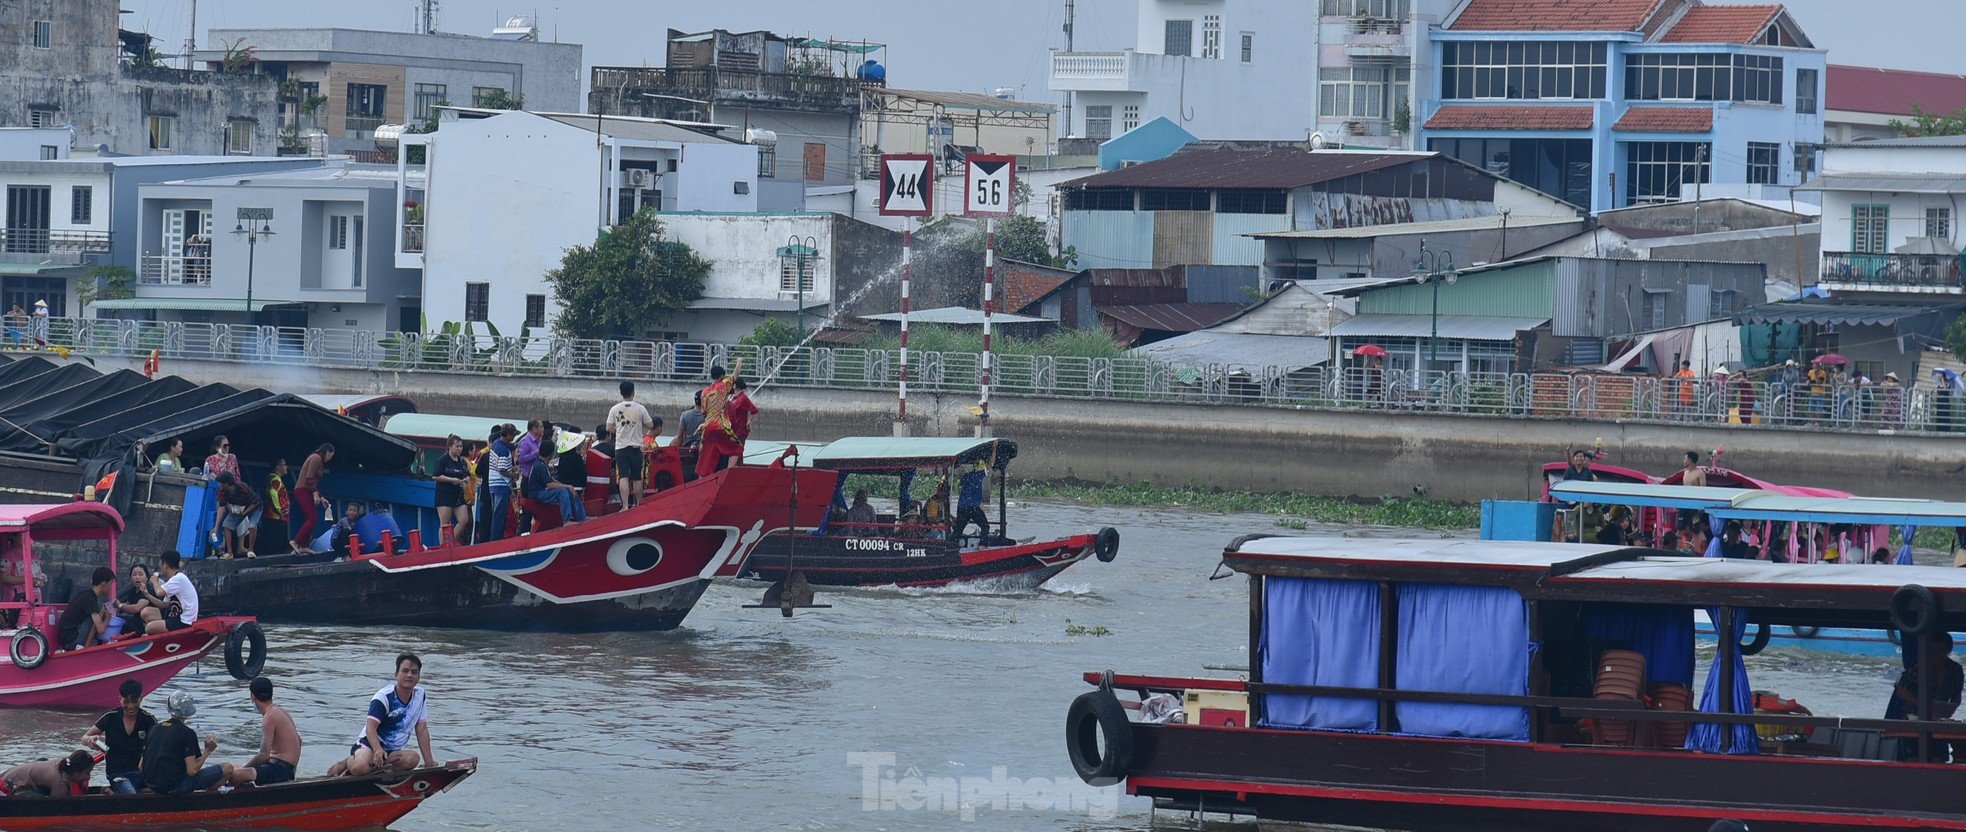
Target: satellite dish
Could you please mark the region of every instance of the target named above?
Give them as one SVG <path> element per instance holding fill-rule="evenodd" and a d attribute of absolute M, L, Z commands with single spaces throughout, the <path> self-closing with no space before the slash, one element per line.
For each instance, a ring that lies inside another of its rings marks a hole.
<path fill-rule="evenodd" d="M 1310 135 L 1308 144 L 1311 150 L 1315 151 L 1325 149 L 1327 142 L 1325 135 L 1320 131 L 1313 131 Z"/>

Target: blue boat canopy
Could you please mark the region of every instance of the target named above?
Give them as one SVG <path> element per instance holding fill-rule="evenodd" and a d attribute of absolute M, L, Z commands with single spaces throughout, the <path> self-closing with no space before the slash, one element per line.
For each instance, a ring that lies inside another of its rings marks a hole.
<path fill-rule="evenodd" d="M 939 465 L 959 465 L 980 461 L 1002 470 L 1017 453 L 1017 445 L 1011 440 L 996 438 L 866 437 L 848 437 L 826 445 L 809 458 L 814 467 L 844 470 L 897 470 Z"/>
<path fill-rule="evenodd" d="M 1900 498 L 1849 497 L 1845 498 L 1786 495 L 1765 490 L 1602 482 L 1561 482 L 1550 486 L 1551 497 L 1568 502 L 1700 510 L 1722 519 L 1817 523 L 1966 527 L 1966 503 Z"/>

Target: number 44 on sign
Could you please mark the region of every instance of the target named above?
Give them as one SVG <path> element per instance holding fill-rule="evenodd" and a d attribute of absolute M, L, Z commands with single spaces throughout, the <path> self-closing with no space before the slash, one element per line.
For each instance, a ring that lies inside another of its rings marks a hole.
<path fill-rule="evenodd" d="M 966 157 L 967 176 L 965 188 L 965 213 L 970 216 L 991 217 L 1011 216 L 1014 212 L 1015 158 L 1010 156 L 976 154 Z"/>
<path fill-rule="evenodd" d="M 933 157 L 922 154 L 890 154 L 881 156 L 881 184 L 879 214 L 891 216 L 927 216 L 931 214 L 934 194 L 934 177 Z"/>

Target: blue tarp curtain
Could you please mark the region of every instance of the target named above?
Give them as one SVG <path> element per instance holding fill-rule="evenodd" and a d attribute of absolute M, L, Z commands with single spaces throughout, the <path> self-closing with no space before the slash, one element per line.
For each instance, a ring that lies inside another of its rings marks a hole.
<path fill-rule="evenodd" d="M 1707 558 L 1717 558 L 1722 557 L 1722 535 L 1725 525 L 1725 519 L 1709 516 L 1711 534 L 1710 541 L 1703 556 Z"/>
<path fill-rule="evenodd" d="M 1379 587 L 1375 582 L 1269 577 L 1264 580 L 1264 612 L 1259 653 L 1263 680 L 1269 683 L 1367 688 L 1378 688 L 1380 628 Z M 1266 727 L 1364 731 L 1378 731 L 1377 704 L 1374 700 L 1283 694 L 1265 694 L 1262 725 Z"/>
<path fill-rule="evenodd" d="M 1902 544 L 1894 560 L 1894 565 L 1914 565 L 1913 552 L 1913 543 L 1917 530 L 1915 526 L 1906 525 L 1901 527 Z"/>
<path fill-rule="evenodd" d="M 917 473 L 913 468 L 900 473 L 899 480 L 897 511 L 897 520 L 903 515 L 909 513 L 910 507 L 915 502 L 912 497 L 912 485 Z"/>
<path fill-rule="evenodd" d="M 1595 604 L 1584 607 L 1582 622 L 1586 638 L 1598 641 L 1620 643 L 1646 657 L 1646 682 L 1674 682 L 1690 688 L 1694 680 L 1694 624 L 1692 608 L 1660 605 L 1618 604 Z"/>
<path fill-rule="evenodd" d="M 1720 696 L 1725 695 L 1732 700 L 1727 712 L 1738 714 L 1753 713 L 1752 689 L 1739 650 L 1717 650 L 1697 707 L 1700 712 L 1719 713 Z M 1744 755 L 1759 754 L 1758 738 L 1752 725 L 1723 726 L 1711 723 L 1695 723 L 1689 731 L 1685 747 L 1690 750 L 1721 754 L 1722 728 L 1732 728 L 1731 746 L 1726 753 Z M 1748 618 L 1746 609 L 1734 608 L 1731 626 L 1720 637 L 1738 644 L 1746 632 Z M 1728 655 L 1732 655 L 1733 690 L 1723 693 L 1719 688 L 1721 677 L 1721 661 Z M 1706 611 L 1718 630 L 1724 619 L 1721 608 L 1710 608 Z"/>
<path fill-rule="evenodd" d="M 836 508 L 842 512 L 849 508 L 845 494 L 846 476 L 840 476 L 836 481 L 836 487 L 829 504 L 829 510 L 816 527 L 811 533 L 812 536 L 822 536 L 828 533 L 829 525 L 834 513 L 831 509 Z"/>
<path fill-rule="evenodd" d="M 1397 689 L 1527 696 L 1530 653 L 1527 607 L 1519 594 L 1506 588 L 1451 585 L 1401 584 L 1398 589 Z M 1400 733 L 1422 736 L 1484 738 L 1527 742 L 1531 736 L 1527 707 L 1400 701 L 1394 706 Z"/>

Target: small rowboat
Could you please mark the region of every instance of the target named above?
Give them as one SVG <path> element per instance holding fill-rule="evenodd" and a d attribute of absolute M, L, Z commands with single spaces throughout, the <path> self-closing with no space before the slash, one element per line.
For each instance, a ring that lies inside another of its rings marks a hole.
<path fill-rule="evenodd" d="M 138 635 L 80 649 L 57 652 L 67 634 L 56 632 L 66 593 L 50 598 L 31 576 L 38 574 L 36 547 L 53 545 L 80 551 L 85 574 L 102 565 L 117 573 L 116 543 L 124 524 L 116 510 L 96 501 L 79 501 L 61 504 L 0 506 L 0 570 L 23 577 L 17 600 L 0 600 L 0 612 L 14 625 L 5 634 L 9 661 L 0 664 L 0 707 L 103 709 L 118 706 L 118 687 L 124 679 L 137 679 L 146 695 L 215 649 L 224 648 L 229 673 L 244 680 L 258 674 L 266 656 L 265 637 L 252 617 L 204 617 L 184 628 L 152 635 Z"/>
<path fill-rule="evenodd" d="M 120 795 L 99 793 L 74 797 L 0 800 L 0 825 L 11 832 L 26 830 L 145 830 L 151 832 L 276 829 L 309 831 L 378 829 L 397 821 L 429 798 L 448 790 L 477 770 L 474 758 L 393 774 L 297 780 L 275 786 L 238 788 L 228 793 L 201 792 L 184 795 Z"/>

